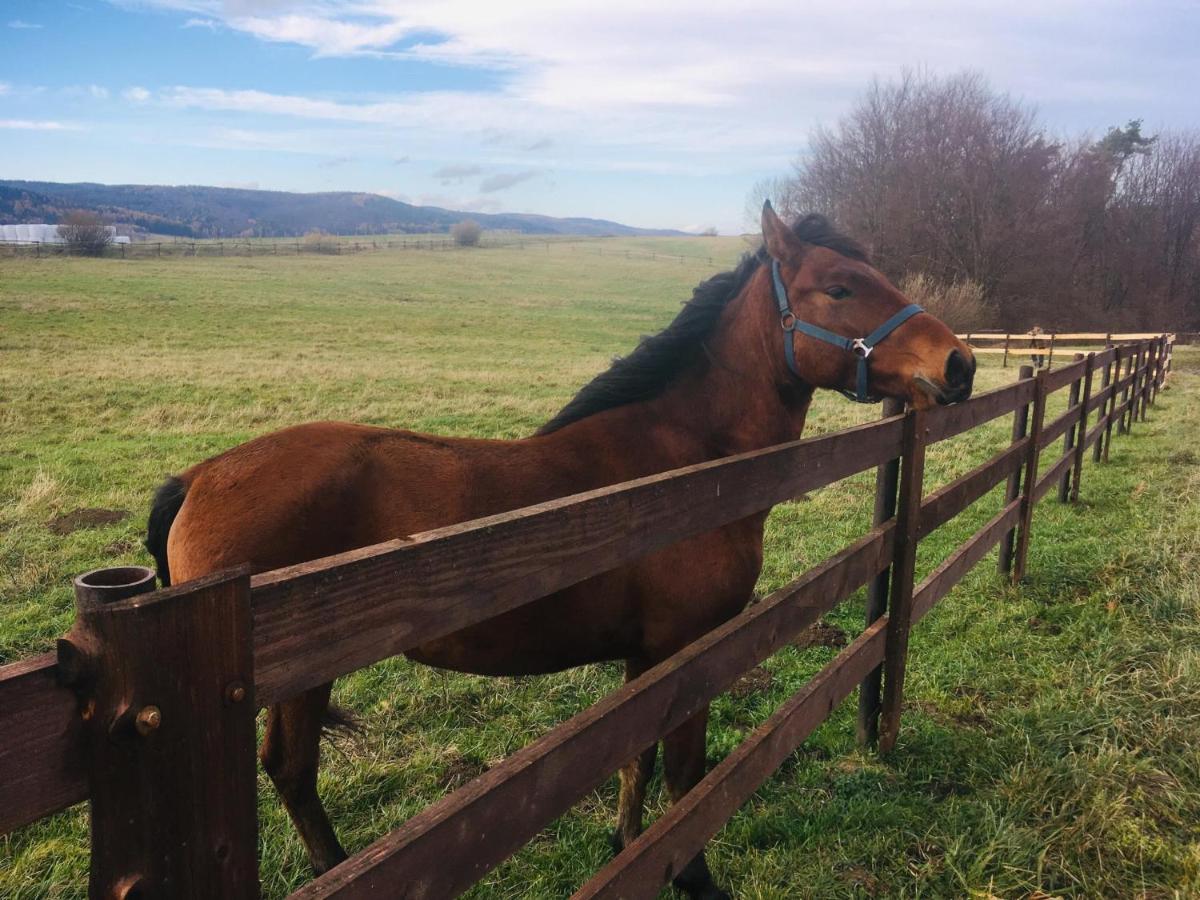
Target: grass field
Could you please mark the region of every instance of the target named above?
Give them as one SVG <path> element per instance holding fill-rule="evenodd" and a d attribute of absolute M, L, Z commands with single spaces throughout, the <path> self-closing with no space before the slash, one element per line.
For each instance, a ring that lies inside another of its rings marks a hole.
<path fill-rule="evenodd" d="M 1007 588 L 986 560 L 914 631 L 906 717 L 897 751 L 885 761 L 854 749 L 852 704 L 845 704 L 716 838 L 710 857 L 719 880 L 740 897 L 1185 897 L 1200 894 L 1200 453 L 1200 359 L 1179 351 L 1172 383 L 1133 434 L 1115 439 L 1110 464 L 1085 468 L 1080 504 L 1043 503 L 1037 511 L 1027 585 Z M 623 256 L 624 249 L 678 254 L 671 240 L 604 241 L 605 254 L 555 243 L 541 248 L 154 261 L 0 260 L 0 664 L 46 650 L 71 623 L 71 577 L 94 566 L 148 561 L 139 544 L 150 493 L 162 476 L 261 432 L 310 419 L 332 418 L 455 434 L 513 438 L 530 433 L 614 355 L 666 323 L 709 265 Z M 361 715 L 367 729 L 327 750 L 321 792 L 351 853 L 619 684 L 617 664 L 537 678 L 490 679 L 450 674 L 391 659 L 338 682 L 338 701 Z M 615 805 L 615 778 L 481 883 L 474 897 L 564 897 L 605 861 Z M 760 592 L 776 588 L 861 534 L 869 522 L 873 480 L 865 474 L 778 507 L 771 517 Z M 837 651 L 831 646 L 861 628 L 861 597 L 831 615 L 815 646 L 787 648 L 715 706 L 708 753 L 717 760 Z M 0 839 L 0 897 L 82 897 L 86 882 L 86 811 L 77 808 Z M 266 897 L 280 897 L 309 878 L 301 845 L 265 777 L 260 782 L 262 872 Z M 927 491 L 965 471 L 1008 439 L 1005 419 L 930 450 Z M 923 542 L 919 566 L 926 572 L 999 507 L 995 493 Z M 809 433 L 837 428 L 879 414 L 828 394 L 815 405 Z M 743 247 L 739 239 L 704 239 L 692 252 L 731 263 Z M 979 374 L 982 389 L 1014 377 L 989 358 Z M 662 811 L 655 778 L 650 815 Z"/>

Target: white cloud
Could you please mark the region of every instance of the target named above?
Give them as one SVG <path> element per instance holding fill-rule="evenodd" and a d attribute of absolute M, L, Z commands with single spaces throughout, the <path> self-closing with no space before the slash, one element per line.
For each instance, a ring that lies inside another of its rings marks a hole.
<path fill-rule="evenodd" d="M 0 96 L 7 94 L 11 91 L 11 87 L 8 83 L 0 82 Z"/>
<path fill-rule="evenodd" d="M 28 30 L 42 29 L 43 25 L 36 23 L 27 22 L 20 19 L 14 19 L 7 23 L 8 27 L 13 29 Z"/>
<path fill-rule="evenodd" d="M 1128 92 L 1129 70 L 1108 58 L 1136 27 L 1146 31 L 1148 18 L 1115 1 L 982 0 L 973 4 L 928 0 L 908 4 L 853 0 L 817 8 L 790 0 L 746 0 L 742 4 L 707 5 L 668 0 L 648 5 L 644 0 L 525 0 L 509 3 L 450 0 L 418 4 L 405 0 L 114 0 L 128 4 L 156 6 L 195 16 L 184 24 L 213 22 L 267 41 L 300 45 L 319 57 L 371 55 L 495 70 L 499 86 L 476 90 L 414 92 L 383 98 L 286 95 L 180 86 L 161 98 L 174 106 L 356 123 L 465 137 L 482 135 L 494 163 L 502 151 L 524 148 L 576 160 L 584 147 L 591 166 L 608 162 L 660 168 L 673 164 L 713 171 L 713 159 L 750 169 L 783 162 L 797 150 L 814 124 L 835 118 L 872 75 L 892 76 L 903 66 L 926 64 L 937 70 L 980 67 L 1004 87 L 1034 95 L 1053 89 L 1056 97 L 1098 98 L 1108 85 Z M 1152 54 L 1137 61 L 1139 74 L 1165 65 Z"/>
<path fill-rule="evenodd" d="M 191 28 L 205 28 L 214 31 L 220 27 L 220 22 L 214 19 L 193 17 L 185 21 L 181 27 L 186 29 Z"/>
<path fill-rule="evenodd" d="M 88 92 L 94 99 L 106 99 L 109 97 L 109 93 L 108 89 L 102 86 L 92 84 L 87 87 Z"/>
<path fill-rule="evenodd" d="M 83 130 L 82 126 L 77 124 L 50 120 L 37 120 L 7 119 L 0 121 L 0 129 L 39 131 L 76 131 Z"/>
<path fill-rule="evenodd" d="M 507 189 L 536 177 L 541 173 L 535 170 L 527 170 L 522 172 L 506 173 L 499 173 L 483 179 L 479 186 L 480 193 L 491 193 Z"/>
<path fill-rule="evenodd" d="M 122 96 L 127 100 L 137 103 L 143 103 L 150 99 L 151 93 L 146 88 L 138 86 L 132 86 L 122 91 Z"/>

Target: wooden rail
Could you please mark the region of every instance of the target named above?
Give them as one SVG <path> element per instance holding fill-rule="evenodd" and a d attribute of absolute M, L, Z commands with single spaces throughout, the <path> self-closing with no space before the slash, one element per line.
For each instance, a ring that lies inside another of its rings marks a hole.
<path fill-rule="evenodd" d="M 256 576 L 232 573 L 112 603 L 81 605 L 75 628 L 57 653 L 0 668 L 0 832 L 7 832 L 87 798 L 92 804 L 94 892 L 130 884 L 183 897 L 253 895 L 257 890 L 253 818 L 253 710 L 551 593 L 679 540 L 709 531 L 864 470 L 878 468 L 875 526 L 860 540 L 523 749 L 294 894 L 298 897 L 392 897 L 401 883 L 406 897 L 450 897 L 470 887 L 629 759 L 661 737 L 863 585 L 873 586 L 868 628 L 652 827 L 579 890 L 578 897 L 653 896 L 838 703 L 862 683 L 859 737 L 890 748 L 900 724 L 908 631 L 998 544 L 1001 569 L 1019 581 L 1025 570 L 1035 505 L 1057 485 L 1063 502 L 1077 498 L 1086 451 L 1106 459 L 1114 423 L 1121 432 L 1143 419 L 1170 371 L 1171 335 L 1103 349 L 955 406 L 887 417 L 857 428 L 690 467 Z M 1006 415 L 1013 415 L 1012 442 L 952 483 L 926 494 L 922 462 L 926 447 Z M 1000 510 L 917 585 L 913 582 L 918 541 L 1006 483 Z M 1046 421 L 1047 397 L 1067 387 L 1071 398 L 1065 413 Z M 162 649 L 150 654 L 138 637 L 156 629 Z M 189 772 L 175 785 L 151 773 Z M 1041 462 L 1059 436 L 1064 451 Z"/>
<path fill-rule="evenodd" d="M 1007 367 L 1010 355 L 1029 356 L 1041 367 L 1052 368 L 1056 354 L 1061 358 L 1066 353 L 1075 353 L 1093 346 L 1139 345 L 1165 338 L 1169 346 L 1179 342 L 1192 343 L 1194 336 L 1190 334 L 1159 333 L 1043 332 L 1010 333 L 982 331 L 955 335 L 970 345 L 975 354 L 1003 354 L 1003 365 Z"/>

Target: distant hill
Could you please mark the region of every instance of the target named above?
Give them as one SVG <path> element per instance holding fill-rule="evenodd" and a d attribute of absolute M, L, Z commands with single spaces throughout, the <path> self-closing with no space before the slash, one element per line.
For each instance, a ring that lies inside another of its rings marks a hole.
<path fill-rule="evenodd" d="M 368 234 L 441 232 L 465 218 L 473 218 L 486 228 L 534 234 L 564 234 L 594 236 L 660 235 L 683 236 L 685 232 L 636 228 L 605 220 L 582 218 L 559 218 L 529 214 L 482 214 L 407 204 L 377 194 L 344 192 L 299 193 L 196 186 L 116 185 L 0 180 L 0 224 L 55 223 L 68 209 L 96 210 L 111 221 L 156 233 L 202 238 L 250 236 L 297 236 L 317 228 L 335 234 Z"/>

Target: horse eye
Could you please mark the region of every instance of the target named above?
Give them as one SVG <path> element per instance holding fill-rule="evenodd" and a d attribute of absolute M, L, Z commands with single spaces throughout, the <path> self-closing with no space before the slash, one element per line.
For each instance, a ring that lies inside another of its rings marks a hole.
<path fill-rule="evenodd" d="M 850 291 L 842 285 L 835 285 L 826 289 L 825 293 L 832 298 L 836 300 L 840 300 L 850 296 Z"/>

